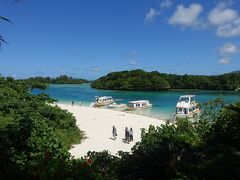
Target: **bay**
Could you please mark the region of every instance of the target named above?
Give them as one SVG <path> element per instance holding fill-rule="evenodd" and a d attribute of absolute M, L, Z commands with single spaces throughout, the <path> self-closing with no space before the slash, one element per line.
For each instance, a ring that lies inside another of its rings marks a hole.
<path fill-rule="evenodd" d="M 111 96 L 115 99 L 117 103 L 126 103 L 133 100 L 149 100 L 154 106 L 151 108 L 134 111 L 132 112 L 139 114 L 153 117 L 163 119 L 169 118 L 174 111 L 175 113 L 175 107 L 178 100 L 181 95 L 188 94 L 195 94 L 197 102 L 202 103 L 212 100 L 220 96 L 224 98 L 227 103 L 231 103 L 240 100 L 240 93 L 233 91 L 208 91 L 198 90 L 194 91 L 186 90 L 162 91 L 129 91 L 107 90 L 102 90 L 91 88 L 91 85 L 89 83 L 77 85 L 67 84 L 60 84 L 56 85 L 51 83 L 48 88 L 42 91 L 38 89 L 31 90 L 33 94 L 44 93 L 48 94 L 53 98 L 57 100 L 61 103 L 65 103 L 70 104 L 73 100 L 77 105 L 81 101 L 84 106 L 89 106 L 91 102 L 95 101 L 95 96 Z"/>

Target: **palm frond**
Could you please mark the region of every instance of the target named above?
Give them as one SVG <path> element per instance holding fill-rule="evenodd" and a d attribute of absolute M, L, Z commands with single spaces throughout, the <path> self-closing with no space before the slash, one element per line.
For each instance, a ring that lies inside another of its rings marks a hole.
<path fill-rule="evenodd" d="M 3 20 L 8 22 L 14 24 L 12 21 L 2 16 L 0 16 L 0 20 Z"/>
<path fill-rule="evenodd" d="M 8 44 L 0 34 L 0 45 L 1 47 L 2 43 L 4 43 Z"/>

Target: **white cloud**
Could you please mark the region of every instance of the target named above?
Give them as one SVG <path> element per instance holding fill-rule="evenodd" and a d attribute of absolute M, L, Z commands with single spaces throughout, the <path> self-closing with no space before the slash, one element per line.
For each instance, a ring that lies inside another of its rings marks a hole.
<path fill-rule="evenodd" d="M 150 8 L 150 9 L 146 15 L 145 18 L 145 22 L 150 23 L 154 21 L 155 17 L 159 15 L 160 14 L 159 11 L 155 10 L 157 9 Z"/>
<path fill-rule="evenodd" d="M 184 5 L 180 4 L 182 5 L 177 6 L 177 8 L 172 16 L 169 20 L 168 23 L 174 25 L 179 25 L 185 27 L 191 27 L 196 26 L 200 24 L 199 14 L 203 11 L 203 9 L 202 5 L 193 3 L 188 7 L 184 7 Z"/>
<path fill-rule="evenodd" d="M 239 16 L 237 11 L 233 9 L 229 8 L 227 8 L 225 3 L 219 3 L 216 7 L 211 10 L 208 17 L 208 22 L 213 25 L 222 25 L 226 23 L 230 22 L 238 18 L 238 16 Z"/>
<path fill-rule="evenodd" d="M 227 56 L 229 56 L 239 52 L 239 50 L 237 46 L 235 44 L 231 43 L 226 43 L 225 45 L 220 48 L 219 47 L 219 51 L 220 55 L 225 56 L 229 55 Z"/>
<path fill-rule="evenodd" d="M 208 23 L 216 28 L 216 35 L 220 37 L 224 37 L 226 38 L 231 37 L 235 37 L 240 36 L 240 16 L 238 11 L 228 7 L 232 4 L 223 3 L 219 3 L 216 7 L 211 10 L 208 17 Z"/>
<path fill-rule="evenodd" d="M 131 60 L 129 61 L 129 65 L 133 65 L 134 66 L 138 64 L 134 61 L 132 60 Z"/>
<path fill-rule="evenodd" d="M 227 65 L 231 63 L 231 58 L 227 57 L 225 57 L 219 60 L 219 64 Z"/>
<path fill-rule="evenodd" d="M 197 3 L 193 3 L 188 6 L 184 6 L 183 4 L 179 4 L 176 8 L 172 15 L 168 20 L 168 24 L 173 25 L 179 25 L 182 29 L 189 28 L 201 30 L 213 29 L 218 37 L 229 38 L 236 37 L 240 37 L 240 11 L 232 5 L 235 3 L 231 0 L 226 0 L 215 5 L 208 13 L 204 14 L 202 13 L 204 8 L 201 4 Z M 159 12 L 153 9 L 151 9 L 146 16 L 146 21 L 152 22 L 156 14 L 159 15 Z M 161 8 L 169 6 L 172 6 L 172 0 L 162 0 L 161 4 Z"/>
<path fill-rule="evenodd" d="M 239 18 L 233 21 L 218 27 L 217 28 L 217 34 L 218 36 L 227 38 L 230 37 L 235 37 L 240 36 L 240 16 Z"/>
<path fill-rule="evenodd" d="M 174 3 L 170 0 L 163 0 L 160 5 L 161 8 L 168 8 L 172 6 L 173 4 Z"/>
<path fill-rule="evenodd" d="M 231 63 L 232 57 L 235 54 L 240 52 L 239 50 L 240 50 L 238 46 L 232 43 L 226 43 L 221 47 L 219 48 L 219 52 L 221 59 L 219 60 L 219 64 L 224 64 L 226 65 Z"/>

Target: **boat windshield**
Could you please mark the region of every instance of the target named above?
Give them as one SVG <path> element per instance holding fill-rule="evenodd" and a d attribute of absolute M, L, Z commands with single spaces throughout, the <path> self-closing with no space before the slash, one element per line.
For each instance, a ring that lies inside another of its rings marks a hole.
<path fill-rule="evenodd" d="M 187 97 L 181 97 L 179 101 L 180 102 L 185 101 L 187 104 L 189 102 L 189 98 Z"/>
<path fill-rule="evenodd" d="M 131 108 L 134 108 L 134 104 L 133 103 L 129 103 L 129 105 L 127 105 Z"/>

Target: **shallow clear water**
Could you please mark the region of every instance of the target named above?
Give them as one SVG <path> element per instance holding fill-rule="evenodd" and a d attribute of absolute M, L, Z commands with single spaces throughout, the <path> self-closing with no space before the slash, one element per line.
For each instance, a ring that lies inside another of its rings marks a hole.
<path fill-rule="evenodd" d="M 32 93 L 37 94 L 43 92 L 50 95 L 52 97 L 62 103 L 71 103 L 73 100 L 76 104 L 80 101 L 84 103 L 82 104 L 87 106 L 95 100 L 95 96 L 112 96 L 115 100 L 116 98 L 118 103 L 126 103 L 132 100 L 149 100 L 154 106 L 151 108 L 136 111 L 134 112 L 143 115 L 152 116 L 158 118 L 169 118 L 174 111 L 175 111 L 175 107 L 180 95 L 186 94 L 186 91 L 165 91 L 161 92 L 149 91 L 122 91 L 104 90 L 100 90 L 91 88 L 90 84 L 82 84 L 80 85 L 49 85 L 48 89 L 43 91 L 36 89 L 33 90 Z M 187 94 L 196 94 L 196 100 L 201 103 L 215 98 L 219 96 L 219 95 L 223 97 L 226 102 L 234 102 L 240 99 L 240 93 L 231 91 L 232 92 L 214 91 L 192 91 Z"/>

